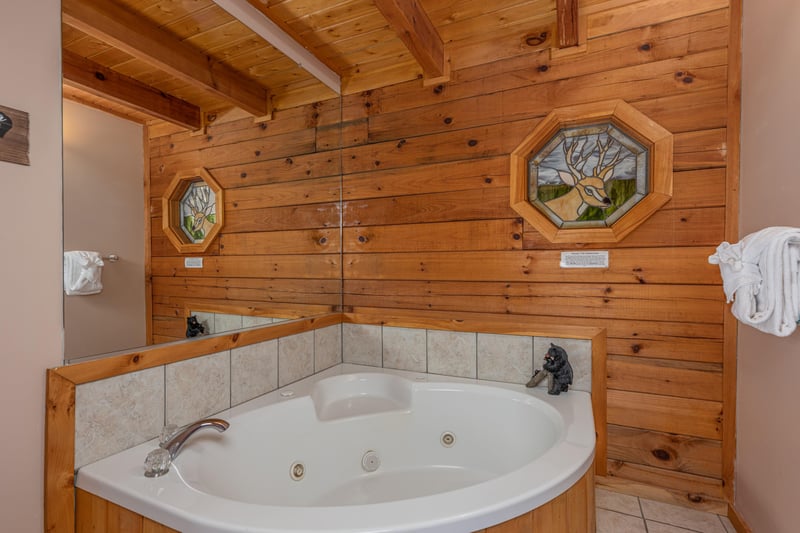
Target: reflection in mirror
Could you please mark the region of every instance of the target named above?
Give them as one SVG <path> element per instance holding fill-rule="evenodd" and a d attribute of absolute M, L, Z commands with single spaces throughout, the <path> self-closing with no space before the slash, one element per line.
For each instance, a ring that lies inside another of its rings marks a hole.
<path fill-rule="evenodd" d="M 119 255 L 117 262 L 105 260 L 101 275 L 102 290 L 99 294 L 64 296 L 65 359 L 146 345 L 145 264 L 142 181 L 143 170 L 143 126 L 68 100 L 64 100 L 63 109 L 63 155 L 64 251 L 98 251 L 101 256 Z"/>
<path fill-rule="evenodd" d="M 120 261 L 102 267 L 102 293 L 82 296 L 65 296 L 65 357 L 66 361 L 186 339 L 187 316 L 214 313 L 214 326 L 206 333 L 219 333 L 216 316 L 237 315 L 235 328 L 253 327 L 256 317 L 282 320 L 316 315 L 337 309 L 341 302 L 341 268 L 339 226 L 341 178 L 340 146 L 340 98 L 336 98 L 275 111 L 272 121 L 260 122 L 240 110 L 220 111 L 202 136 L 160 121 L 142 124 L 66 99 L 64 105 L 64 250 L 98 251 L 101 255 L 118 254 Z M 204 167 L 224 191 L 225 222 L 204 252 L 181 253 L 162 230 L 162 197 L 177 174 Z"/>
<path fill-rule="evenodd" d="M 192 325 L 199 334 L 191 335 L 191 326 L 187 324 L 187 337 L 194 336 L 198 336 L 235 331 L 240 329 L 264 326 L 284 321 L 289 319 L 276 317 L 267 317 L 196 311 L 192 311 L 190 315 L 186 320 L 190 322 L 193 317 L 196 322 Z"/>

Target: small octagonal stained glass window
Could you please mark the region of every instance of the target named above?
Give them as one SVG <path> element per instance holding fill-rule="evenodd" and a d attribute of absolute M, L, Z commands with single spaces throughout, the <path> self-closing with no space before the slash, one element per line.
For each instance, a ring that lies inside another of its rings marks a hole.
<path fill-rule="evenodd" d="M 610 122 L 562 128 L 539 150 L 530 156 L 528 168 L 528 195 L 533 205 L 559 227 L 605 227 L 611 225 L 641 200 L 648 193 L 648 149 Z"/>
<path fill-rule="evenodd" d="M 224 221 L 224 191 L 205 169 L 200 168 L 178 173 L 167 188 L 162 198 L 162 226 L 167 237 L 181 253 L 196 253 L 205 251 L 220 231 Z"/>

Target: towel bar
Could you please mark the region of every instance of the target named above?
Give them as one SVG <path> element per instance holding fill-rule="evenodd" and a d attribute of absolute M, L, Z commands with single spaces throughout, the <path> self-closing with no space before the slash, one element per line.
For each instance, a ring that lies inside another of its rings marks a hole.
<path fill-rule="evenodd" d="M 101 256 L 104 261 L 108 261 L 112 263 L 118 262 L 121 258 L 116 254 L 110 254 L 105 256 Z"/>

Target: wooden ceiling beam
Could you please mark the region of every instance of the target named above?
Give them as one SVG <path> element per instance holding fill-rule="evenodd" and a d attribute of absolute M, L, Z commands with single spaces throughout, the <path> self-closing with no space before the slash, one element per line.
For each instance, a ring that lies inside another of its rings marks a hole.
<path fill-rule="evenodd" d="M 578 0 L 556 0 L 557 22 L 558 39 L 560 49 L 579 45 L 578 14 Z"/>
<path fill-rule="evenodd" d="M 341 95 L 341 77 L 332 64 L 313 53 L 312 49 L 286 23 L 271 13 L 267 4 L 262 0 L 211 0 L 217 5 L 265 40 L 272 46 L 291 59 L 299 66 L 335 92 Z"/>
<path fill-rule="evenodd" d="M 429 17 L 417 0 L 374 0 L 376 6 L 422 68 L 425 77 L 439 82 L 449 78 L 449 65 L 445 53 L 442 39 Z"/>
<path fill-rule="evenodd" d="M 199 107 L 156 89 L 64 49 L 62 53 L 63 73 L 63 80 L 65 84 L 124 105 L 136 110 L 191 130 L 199 130 L 202 125 L 201 111 Z"/>
<path fill-rule="evenodd" d="M 134 13 L 108 0 L 62 0 L 63 22 L 93 37 L 103 41 L 171 75 L 205 90 L 258 117 L 271 115 L 270 96 L 268 90 L 255 81 L 243 77 L 225 65 L 218 62 Z"/>

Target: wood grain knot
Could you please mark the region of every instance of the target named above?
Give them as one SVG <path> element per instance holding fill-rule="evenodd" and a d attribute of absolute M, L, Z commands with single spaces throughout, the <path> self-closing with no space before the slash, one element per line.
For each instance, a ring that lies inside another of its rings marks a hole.
<path fill-rule="evenodd" d="M 240 178 L 245 179 L 243 178 L 247 178 L 247 174 L 246 172 L 242 172 L 241 174 L 240 172 Z"/>
<path fill-rule="evenodd" d="M 101 72 L 97 71 L 94 74 L 95 78 L 101 81 L 105 81 L 106 79 L 105 75 Z"/>
<path fill-rule="evenodd" d="M 471 147 L 473 147 L 477 145 L 478 143 L 478 141 L 474 139 L 470 139 L 467 144 Z"/>
<path fill-rule="evenodd" d="M 549 66 L 547 65 L 539 65 L 541 66 L 537 67 L 538 72 L 539 72 L 543 73 L 548 71 L 549 70 Z"/>
<path fill-rule="evenodd" d="M 653 48 L 652 47 L 651 43 L 643 43 L 639 48 L 640 51 L 649 51 Z"/>
<path fill-rule="evenodd" d="M 650 453 L 657 459 L 664 461 L 670 461 L 672 458 L 671 454 L 667 450 L 661 449 L 655 449 Z"/>
<path fill-rule="evenodd" d="M 433 92 L 436 94 L 440 94 L 443 92 L 444 86 L 445 85 L 439 84 L 433 88 Z"/>
<path fill-rule="evenodd" d="M 361 235 L 358 237 L 358 241 L 361 243 L 365 243 L 368 241 L 367 237 Z"/>
<path fill-rule="evenodd" d="M 638 344 L 633 344 L 631 347 L 631 349 L 634 354 L 638 354 L 640 352 L 641 348 L 642 347 Z"/>

